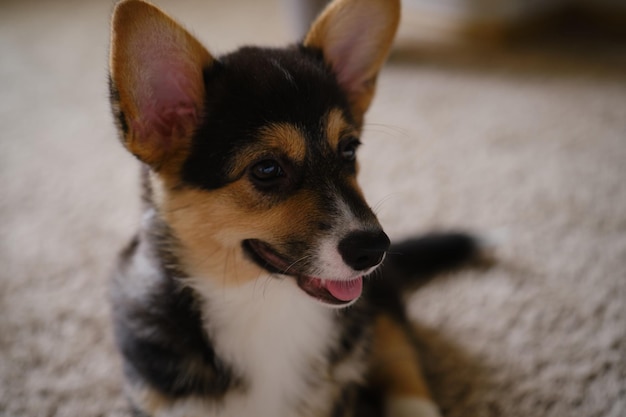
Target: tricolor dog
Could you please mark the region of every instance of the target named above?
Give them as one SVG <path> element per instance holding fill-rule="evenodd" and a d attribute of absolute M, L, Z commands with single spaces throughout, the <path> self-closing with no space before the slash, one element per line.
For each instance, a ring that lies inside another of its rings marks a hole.
<path fill-rule="evenodd" d="M 125 0 L 116 5 L 112 21 L 110 84 L 112 108 L 123 145 L 142 163 L 144 211 L 139 231 L 120 257 L 111 289 L 116 340 L 123 360 L 127 392 L 135 416 L 192 417 L 240 417 L 439 416 L 422 378 L 410 323 L 406 320 L 401 293 L 410 280 L 456 265 L 475 254 L 475 240 L 465 235 L 433 235 L 392 246 L 357 185 L 357 154 L 365 113 L 374 95 L 377 76 L 389 52 L 399 20 L 400 0 L 336 0 L 328 5 L 301 42 L 284 48 L 245 47 L 221 56 L 213 56 L 190 33 L 156 7 L 140 0 Z"/>

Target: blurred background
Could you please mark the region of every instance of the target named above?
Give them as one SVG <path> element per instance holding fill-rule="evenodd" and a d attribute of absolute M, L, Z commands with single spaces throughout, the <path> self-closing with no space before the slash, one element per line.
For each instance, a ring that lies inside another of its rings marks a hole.
<path fill-rule="evenodd" d="M 496 241 L 497 263 L 488 270 L 467 270 L 435 280 L 409 299 L 421 338 L 424 367 L 445 416 L 520 416 L 617 417 L 626 413 L 626 3 L 620 0 L 405 0 L 401 28 L 389 61 L 379 78 L 378 93 L 367 119 L 363 137 L 360 180 L 366 194 L 392 239 L 435 229 L 467 229 Z M 126 416 L 119 366 L 109 327 L 106 280 L 118 251 L 135 231 L 139 215 L 138 163 L 119 145 L 110 114 L 106 81 L 111 0 L 1 0 L 0 5 L 0 416 Z M 284 45 L 300 37 L 323 1 L 288 0 L 154 0 L 195 34 L 215 56 L 245 44 Z"/>

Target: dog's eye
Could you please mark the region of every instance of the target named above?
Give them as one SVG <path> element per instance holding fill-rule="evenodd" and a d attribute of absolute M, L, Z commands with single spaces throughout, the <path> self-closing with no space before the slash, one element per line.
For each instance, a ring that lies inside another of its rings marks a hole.
<path fill-rule="evenodd" d="M 258 162 L 250 167 L 250 175 L 255 183 L 262 186 L 271 186 L 286 175 L 280 164 L 274 160 L 269 159 Z"/>
<path fill-rule="evenodd" d="M 357 138 L 351 138 L 340 144 L 339 148 L 339 152 L 340 156 L 344 161 L 351 162 L 355 161 L 356 157 L 357 149 L 361 143 Z"/>

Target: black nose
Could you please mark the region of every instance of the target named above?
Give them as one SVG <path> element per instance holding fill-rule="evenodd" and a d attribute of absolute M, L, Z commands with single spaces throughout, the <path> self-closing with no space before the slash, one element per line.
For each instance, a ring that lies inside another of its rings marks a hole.
<path fill-rule="evenodd" d="M 381 262 L 390 244 L 388 236 L 382 231 L 359 231 L 357 232 L 352 232 L 339 242 L 338 249 L 345 263 L 355 270 L 359 271 L 364 270 L 377 265 Z"/>

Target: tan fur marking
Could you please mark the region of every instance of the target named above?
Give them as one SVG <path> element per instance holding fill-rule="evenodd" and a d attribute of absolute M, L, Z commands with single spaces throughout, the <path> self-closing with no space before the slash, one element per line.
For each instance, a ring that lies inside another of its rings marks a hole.
<path fill-rule="evenodd" d="M 280 250 L 280 245 L 289 238 L 305 242 L 313 238 L 310 224 L 316 220 L 317 205 L 314 197 L 310 192 L 302 191 L 283 202 L 271 205 L 254 187 L 245 177 L 225 187 L 214 191 L 204 191 L 188 189 L 169 192 L 164 201 L 162 213 L 182 245 L 182 251 L 179 255 L 186 267 L 192 275 L 216 280 L 216 284 L 222 286 L 240 285 L 255 279 L 265 274 L 263 270 L 246 258 L 241 248 L 241 242 L 246 239 L 260 239 Z"/>
<path fill-rule="evenodd" d="M 261 134 L 261 140 L 270 147 L 282 150 L 287 156 L 293 160 L 298 161 L 304 160 L 306 152 L 306 142 L 300 131 L 293 125 L 286 123 L 276 123 L 262 129 Z"/>
<path fill-rule="evenodd" d="M 248 167 L 250 163 L 264 156 L 273 155 L 284 156 L 293 161 L 298 162 L 302 162 L 306 155 L 306 142 L 300 130 L 294 125 L 287 123 L 274 123 L 262 128 L 258 135 L 258 140 L 256 141 L 245 150 L 240 151 L 230 170 L 233 176 L 237 176 L 241 173 Z"/>
<path fill-rule="evenodd" d="M 131 387 L 128 391 L 133 403 L 139 405 L 142 411 L 146 412 L 150 415 L 158 415 L 159 411 L 168 408 L 173 402 L 165 396 L 155 390 L 146 387 L 140 388 L 135 388 Z"/>
<path fill-rule="evenodd" d="M 375 335 L 372 356 L 371 374 L 373 382 L 385 392 L 387 397 L 415 397 L 427 399 L 432 399 L 423 376 L 417 353 L 409 341 L 404 329 L 387 315 L 380 315 L 377 320 L 375 327 Z"/>
<path fill-rule="evenodd" d="M 333 109 L 328 113 L 326 121 L 326 134 L 332 149 L 337 149 L 340 141 L 349 135 L 357 136 L 358 134 L 357 130 L 349 124 L 347 122 L 344 118 L 341 110 L 337 109 Z"/>

